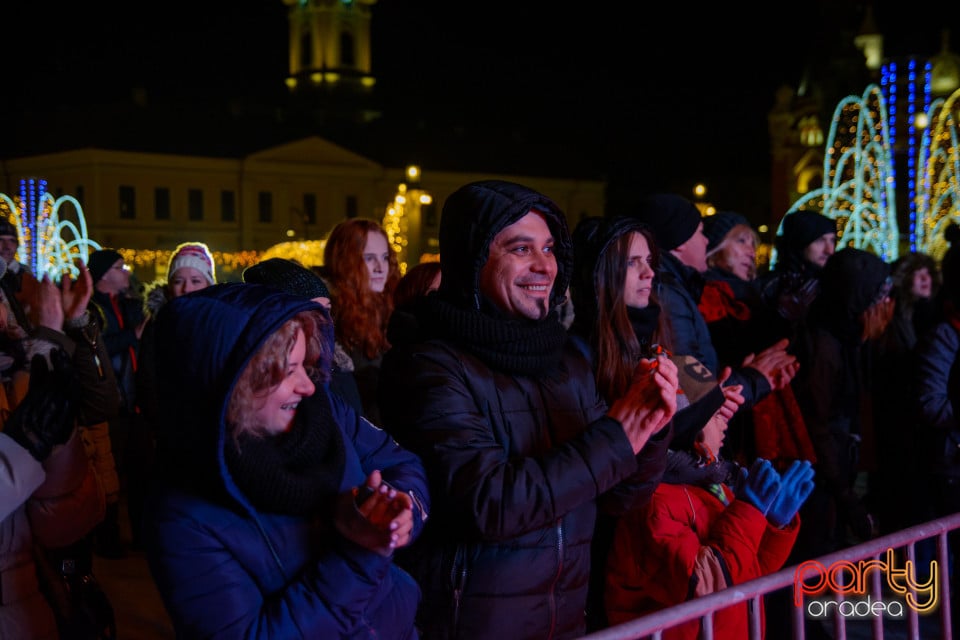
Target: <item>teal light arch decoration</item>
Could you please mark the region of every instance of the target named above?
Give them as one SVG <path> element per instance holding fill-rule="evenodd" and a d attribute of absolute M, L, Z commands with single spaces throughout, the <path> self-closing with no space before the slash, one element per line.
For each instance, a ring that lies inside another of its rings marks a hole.
<path fill-rule="evenodd" d="M 802 196 L 790 208 L 778 226 L 777 237 L 782 236 L 783 223 L 789 215 L 802 210 L 816 211 L 836 221 L 838 232 L 838 249 L 847 246 L 871 251 L 888 262 L 898 258 L 899 232 L 897 222 L 893 155 L 889 140 L 886 100 L 879 86 L 871 83 L 860 97 L 849 95 L 839 102 L 834 112 L 824 158 L 824 186 Z M 776 263 L 776 249 L 771 254 L 771 267 Z"/>
<path fill-rule="evenodd" d="M 28 178 L 20 180 L 19 196 L 12 198 L 4 193 L 0 193 L 0 214 L 16 226 L 20 240 L 16 259 L 24 264 L 40 279 L 46 274 L 54 281 L 66 273 L 74 277 L 79 273 L 74 263 L 77 258 L 86 263 L 90 252 L 103 248 L 96 242 L 89 239 L 86 224 L 81 205 L 74 197 L 67 195 L 56 198 L 46 190 L 46 180 Z M 65 204 L 69 204 L 74 210 L 74 215 L 69 215 Z M 65 216 L 61 220 L 61 210 Z"/>
<path fill-rule="evenodd" d="M 941 260 L 949 245 L 944 238 L 945 227 L 951 222 L 960 223 L 960 187 L 957 182 L 960 177 L 960 88 L 945 99 L 941 98 L 933 102 L 927 112 L 928 126 L 924 132 L 921 145 L 919 166 L 921 171 L 915 202 L 917 213 L 917 230 L 914 250 L 929 254 L 937 261 Z"/>

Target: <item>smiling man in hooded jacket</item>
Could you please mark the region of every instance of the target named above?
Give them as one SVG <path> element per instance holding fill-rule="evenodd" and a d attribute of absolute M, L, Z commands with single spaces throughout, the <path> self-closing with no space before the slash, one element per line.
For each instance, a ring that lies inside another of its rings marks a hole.
<path fill-rule="evenodd" d="M 599 498 L 617 488 L 622 500 L 641 504 L 650 498 L 663 467 L 640 465 L 638 454 L 651 438 L 659 438 L 676 410 L 677 370 L 665 355 L 640 362 L 629 390 L 609 408 L 597 391 L 589 361 L 567 335 L 555 311 L 566 295 L 572 268 L 572 244 L 563 212 L 550 199 L 522 185 L 493 180 L 468 184 L 455 191 L 444 204 L 439 234 L 442 278 L 440 288 L 410 307 L 404 331 L 391 335 L 392 348 L 385 356 L 381 370 L 380 407 L 385 427 L 405 446 L 422 456 L 427 471 L 434 508 L 421 540 L 398 556 L 398 562 L 412 571 L 425 593 L 418 616 L 424 638 L 518 639 L 571 638 L 583 635 L 592 536 Z"/>

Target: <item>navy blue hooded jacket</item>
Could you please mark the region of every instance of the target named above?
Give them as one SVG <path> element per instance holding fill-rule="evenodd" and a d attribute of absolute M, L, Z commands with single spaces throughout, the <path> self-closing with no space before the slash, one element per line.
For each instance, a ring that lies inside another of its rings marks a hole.
<path fill-rule="evenodd" d="M 225 420 L 228 402 L 243 369 L 269 336 L 300 311 L 316 311 L 326 317 L 325 348 L 333 349 L 332 325 L 320 304 L 259 285 L 233 283 L 214 286 L 171 300 L 157 316 L 158 374 L 163 414 L 171 438 L 160 451 L 160 477 L 145 511 L 144 535 L 151 571 L 179 637 L 241 638 L 416 638 L 413 621 L 419 598 L 418 585 L 390 559 L 351 543 L 335 533 L 331 512 L 299 516 L 257 509 L 231 476 L 223 450 L 234 445 Z M 417 457 L 399 446 L 384 432 L 356 414 L 344 401 L 319 384 L 315 395 L 302 401 L 297 414 L 328 398 L 333 419 L 324 426 L 341 429 L 346 454 L 340 492 L 362 484 L 371 471 L 378 468 L 388 483 L 414 496 L 414 536 L 421 530 L 427 504 L 424 469 Z"/>

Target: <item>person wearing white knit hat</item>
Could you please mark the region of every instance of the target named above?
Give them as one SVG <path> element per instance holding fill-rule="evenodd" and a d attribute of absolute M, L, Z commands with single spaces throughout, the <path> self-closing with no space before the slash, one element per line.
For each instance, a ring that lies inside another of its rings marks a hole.
<path fill-rule="evenodd" d="M 215 267 L 212 255 L 206 244 L 199 242 L 187 242 L 179 245 L 171 256 L 167 272 L 170 292 L 174 298 L 184 294 L 201 289 L 216 283 L 215 272 Z"/>

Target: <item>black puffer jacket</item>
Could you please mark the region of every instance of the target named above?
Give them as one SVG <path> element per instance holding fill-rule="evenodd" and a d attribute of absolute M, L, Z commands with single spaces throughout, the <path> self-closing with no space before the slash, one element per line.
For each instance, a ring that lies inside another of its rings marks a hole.
<path fill-rule="evenodd" d="M 573 343 L 561 339 L 544 359 L 554 364 L 536 376 L 493 366 L 440 316 L 455 308 L 459 322 L 501 327 L 505 333 L 542 330 L 553 336 L 554 313 L 539 322 L 509 319 L 497 313 L 479 292 L 479 275 L 496 234 L 534 209 L 543 212 L 553 233 L 559 271 L 551 296 L 554 307 L 563 299 L 572 266 L 572 248 L 562 212 L 550 200 L 520 185 L 492 181 L 467 185 L 449 197 L 443 211 L 440 233 L 443 280 L 439 291 L 425 299 L 403 324 L 406 335 L 394 334 L 381 368 L 380 403 L 385 428 L 402 444 L 420 455 L 427 469 L 434 507 L 422 539 L 398 558 L 418 579 L 424 593 L 419 616 L 425 638 L 566 639 L 582 635 L 597 497 L 637 471 L 637 460 L 619 422 L 605 416 L 606 406 L 597 393 L 589 363 Z"/>

